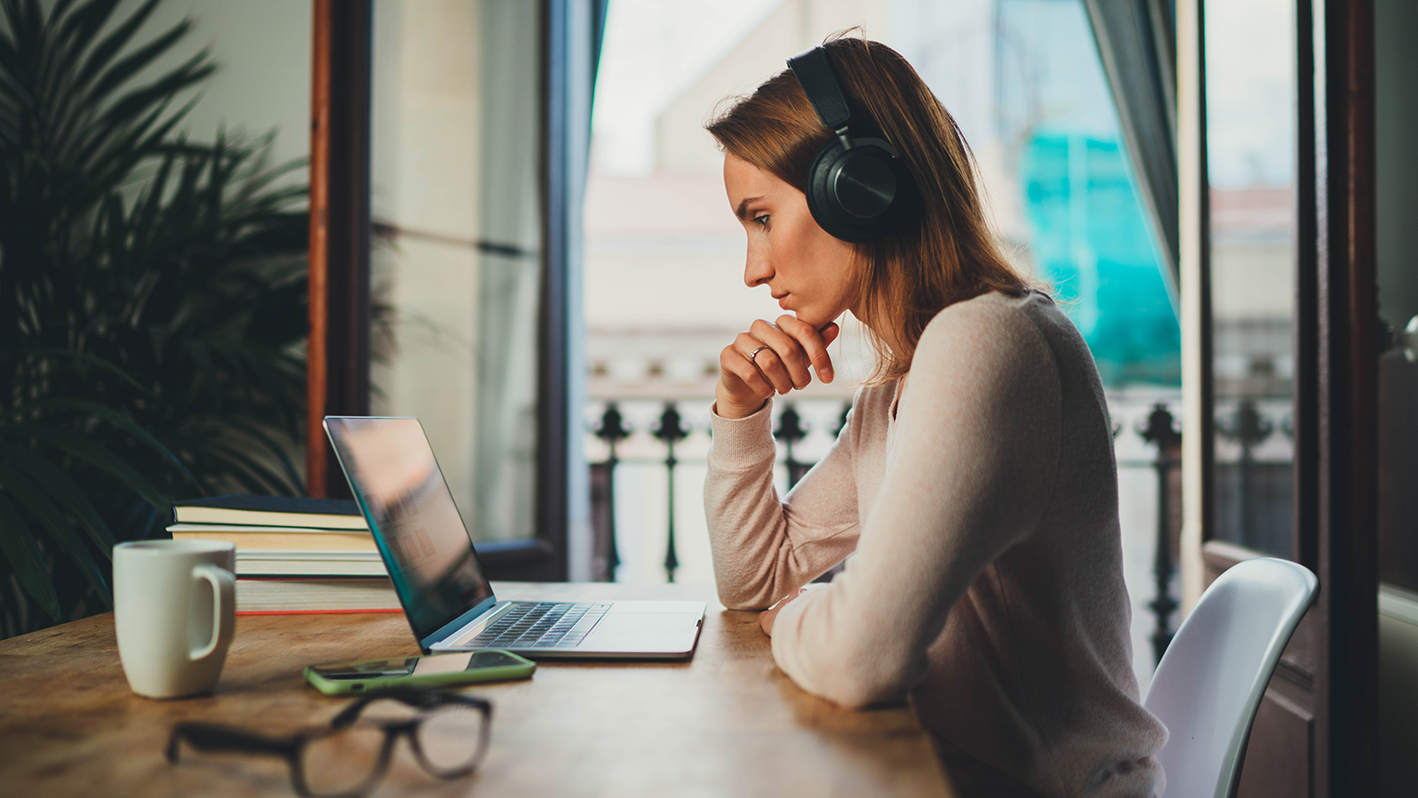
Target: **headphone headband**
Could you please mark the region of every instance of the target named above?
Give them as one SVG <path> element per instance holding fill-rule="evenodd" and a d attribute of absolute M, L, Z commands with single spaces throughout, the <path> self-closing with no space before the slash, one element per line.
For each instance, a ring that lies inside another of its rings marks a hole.
<path fill-rule="evenodd" d="M 833 70 L 828 54 L 823 47 L 817 46 L 791 58 L 787 62 L 804 91 L 817 116 L 824 126 L 834 131 L 847 126 L 851 120 L 851 110 Z"/>

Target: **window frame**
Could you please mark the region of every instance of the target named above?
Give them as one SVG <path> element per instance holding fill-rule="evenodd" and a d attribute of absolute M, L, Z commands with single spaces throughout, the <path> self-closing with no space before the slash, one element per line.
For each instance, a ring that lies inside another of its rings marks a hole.
<path fill-rule="evenodd" d="M 322 428 L 324 415 L 368 415 L 370 408 L 370 168 L 373 37 L 373 0 L 312 0 L 313 16 L 310 188 L 310 335 L 307 358 L 306 485 L 310 496 L 349 496 L 349 492 Z M 593 68 L 590 15 L 570 0 L 541 0 L 541 123 L 539 127 L 543 229 L 542 283 L 538 327 L 537 480 L 535 532 L 531 538 L 475 544 L 489 578 L 562 582 L 573 571 L 568 560 L 569 530 L 589 514 L 575 498 L 587 490 L 579 455 L 580 382 L 576 365 L 583 360 L 574 332 L 579 315 L 579 169 L 584 172 L 586 134 L 577 135 L 577 123 L 588 119 Z"/>

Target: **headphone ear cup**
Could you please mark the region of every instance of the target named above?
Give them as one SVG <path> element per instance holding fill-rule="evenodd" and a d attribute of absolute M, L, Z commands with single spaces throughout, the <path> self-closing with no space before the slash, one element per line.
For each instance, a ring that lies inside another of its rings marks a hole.
<path fill-rule="evenodd" d="M 816 222 L 830 235 L 849 242 L 862 242 L 880 239 L 898 228 L 912 217 L 918 204 L 915 182 L 896 152 L 884 141 L 869 138 L 857 140 L 851 149 L 846 149 L 840 140 L 834 137 L 817 154 L 809 173 L 807 197 L 809 208 Z"/>

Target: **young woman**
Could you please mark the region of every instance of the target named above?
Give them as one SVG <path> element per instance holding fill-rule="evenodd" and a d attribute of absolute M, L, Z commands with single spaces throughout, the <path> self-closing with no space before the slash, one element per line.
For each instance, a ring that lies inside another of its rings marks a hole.
<path fill-rule="evenodd" d="M 1116 476 L 1108 411 L 1092 357 L 1078 332 L 1052 301 L 1009 266 L 988 229 L 967 146 L 951 117 L 900 55 L 879 43 L 841 37 L 801 57 L 707 126 L 725 152 L 724 176 L 729 202 L 748 234 L 745 283 L 768 288 L 786 313 L 774 322 L 756 321 L 721 352 L 706 503 L 719 596 L 729 609 L 758 609 L 778 666 L 804 689 L 851 708 L 910 696 L 934 737 L 950 778 L 964 795 L 1152 796 L 1165 784 L 1155 754 L 1166 741 L 1166 729 L 1141 707 L 1131 664 L 1128 599 L 1122 576 Z M 848 420 L 830 453 L 783 498 L 774 489 L 770 398 L 834 377 L 829 350 L 845 311 L 862 321 L 879 355 L 876 372 L 857 393 Z M 832 165 L 854 147 L 877 147 L 875 166 Z M 845 568 L 829 584 L 803 587 L 845 558 Z M 834 77 L 847 107 L 832 99 Z"/>

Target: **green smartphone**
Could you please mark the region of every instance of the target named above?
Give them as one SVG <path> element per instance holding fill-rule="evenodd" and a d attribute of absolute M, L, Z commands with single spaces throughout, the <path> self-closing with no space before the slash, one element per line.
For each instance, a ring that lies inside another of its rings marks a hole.
<path fill-rule="evenodd" d="M 370 661 L 307 666 L 304 672 L 305 678 L 322 693 L 333 695 L 368 692 L 395 687 L 433 687 L 530 678 L 537 665 L 530 660 L 506 651 L 489 649 L 470 652 L 439 653 L 430 655 Z"/>

